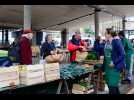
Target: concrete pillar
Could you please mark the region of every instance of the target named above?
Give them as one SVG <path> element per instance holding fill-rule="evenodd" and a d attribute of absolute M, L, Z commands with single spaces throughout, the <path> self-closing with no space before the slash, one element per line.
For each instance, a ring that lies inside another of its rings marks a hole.
<path fill-rule="evenodd" d="M 5 33 L 5 42 L 8 43 L 9 42 L 8 39 L 8 30 L 6 28 Z"/>
<path fill-rule="evenodd" d="M 2 29 L 2 44 L 4 44 L 4 36 L 5 38 L 4 33 L 4 29 Z"/>
<path fill-rule="evenodd" d="M 95 27 L 95 36 L 96 38 L 99 34 L 99 15 L 100 9 L 95 9 L 94 19 Z"/>
<path fill-rule="evenodd" d="M 61 46 L 64 48 L 68 47 L 67 46 L 67 38 L 68 30 L 66 28 L 62 30 L 61 33 Z"/>
<path fill-rule="evenodd" d="M 24 25 L 23 23 L 24 27 L 23 25 L 24 30 L 27 29 L 31 29 L 31 5 L 24 5 Z"/>
<path fill-rule="evenodd" d="M 36 45 L 36 41 L 37 41 L 36 37 L 36 33 L 39 34 L 36 32 L 35 31 L 33 37 L 32 41 L 32 45 Z"/>
<path fill-rule="evenodd" d="M 126 28 L 126 24 L 125 15 L 122 19 L 122 26 L 123 32 Z"/>
<path fill-rule="evenodd" d="M 32 5 L 24 5 L 24 28 L 23 26 L 24 30 L 27 29 L 31 29 L 31 21 L 32 11 L 31 7 L 32 9 Z M 32 44 L 35 45 L 36 45 L 36 35 L 35 33 L 32 40 Z"/>

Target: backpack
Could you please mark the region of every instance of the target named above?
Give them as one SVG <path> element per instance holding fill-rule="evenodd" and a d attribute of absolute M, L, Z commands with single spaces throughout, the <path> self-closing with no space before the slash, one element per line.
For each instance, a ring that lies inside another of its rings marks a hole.
<path fill-rule="evenodd" d="M 15 63 L 20 63 L 20 45 L 18 41 L 17 42 L 13 42 L 10 46 L 8 53 L 8 55 L 11 61 Z"/>

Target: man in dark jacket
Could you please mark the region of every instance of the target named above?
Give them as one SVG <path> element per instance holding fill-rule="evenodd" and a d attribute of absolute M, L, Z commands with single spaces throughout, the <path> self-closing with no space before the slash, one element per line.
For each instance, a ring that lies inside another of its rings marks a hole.
<path fill-rule="evenodd" d="M 41 45 L 41 58 L 42 56 L 44 60 L 45 58 L 45 57 L 49 55 L 54 54 L 54 52 L 56 49 L 54 42 L 52 40 L 52 35 L 51 34 L 47 34 L 45 38 L 45 42 Z"/>
<path fill-rule="evenodd" d="M 104 49 L 105 43 L 102 42 L 101 44 L 101 40 L 102 41 L 100 37 L 101 36 L 98 36 L 95 41 L 94 44 L 94 48 L 93 49 L 97 54 L 98 59 L 101 58 L 99 57 L 104 55 Z"/>
<path fill-rule="evenodd" d="M 32 31 L 30 30 L 24 30 L 19 42 L 20 42 L 20 56 L 21 60 L 20 63 L 24 65 L 27 65 L 32 64 L 32 55 L 31 44 L 30 40 L 32 39 L 33 35 Z"/>

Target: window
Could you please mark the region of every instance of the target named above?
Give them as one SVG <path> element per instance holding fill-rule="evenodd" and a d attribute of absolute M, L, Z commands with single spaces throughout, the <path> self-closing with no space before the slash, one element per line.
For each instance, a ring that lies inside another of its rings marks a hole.
<path fill-rule="evenodd" d="M 0 44 L 2 41 L 2 32 L 0 30 Z"/>
<path fill-rule="evenodd" d="M 12 31 L 9 31 L 8 36 L 10 45 L 13 41 L 14 41 L 14 39 L 12 35 Z"/>
<path fill-rule="evenodd" d="M 8 35 L 8 40 L 10 44 L 14 41 L 14 38 L 12 36 L 12 31 L 9 30 Z M 0 44 L 2 44 L 2 34 L 2 30 L 0 30 Z M 5 32 L 3 35 L 4 35 L 3 38 L 3 43 L 5 43 Z"/>

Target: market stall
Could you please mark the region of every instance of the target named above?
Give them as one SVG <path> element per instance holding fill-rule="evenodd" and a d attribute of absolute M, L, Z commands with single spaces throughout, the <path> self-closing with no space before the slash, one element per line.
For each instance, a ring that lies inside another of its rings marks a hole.
<path fill-rule="evenodd" d="M 48 87 L 52 88 L 56 88 L 55 93 L 60 94 L 60 93 L 67 93 L 82 94 L 97 93 L 98 89 L 104 86 L 100 86 L 101 83 L 102 85 L 103 77 L 102 73 L 99 67 L 95 67 L 94 65 L 103 63 L 99 60 L 100 61 L 94 60 L 94 61 L 89 60 L 90 56 L 87 61 L 87 56 L 82 56 L 85 58 L 77 57 L 78 62 L 75 64 L 71 64 L 68 58 L 68 62 L 66 58 L 67 58 L 69 52 L 66 50 L 62 50 L 65 52 L 63 53 L 64 57 L 62 58 L 62 62 L 45 63 L 41 64 L 25 65 L 15 65 L 7 68 L 3 67 L 0 68 L 0 71 L 1 83 L 3 83 L 0 88 L 0 93 L 9 93 L 13 94 L 20 93 L 34 93 L 38 91 L 43 91 L 43 93 L 51 93 L 52 90 L 48 89 Z M 5 74 L 10 70 L 10 75 Z M 62 92 L 62 89 L 64 89 L 64 91 Z"/>

